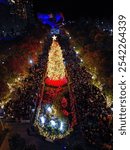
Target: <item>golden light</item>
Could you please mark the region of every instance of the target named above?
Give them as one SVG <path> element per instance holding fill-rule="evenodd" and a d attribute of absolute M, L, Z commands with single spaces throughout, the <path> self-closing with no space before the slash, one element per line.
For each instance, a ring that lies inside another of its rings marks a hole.
<path fill-rule="evenodd" d="M 62 51 L 59 45 L 56 41 L 53 40 L 53 42 L 51 46 L 50 52 L 49 53 L 48 62 L 47 71 L 47 75 L 50 79 L 55 80 L 59 80 L 64 78 L 65 76 L 65 68 L 63 60 L 64 60 L 63 58 Z"/>
<path fill-rule="evenodd" d="M 3 110 L 4 106 L 4 105 L 2 105 L 1 107 Z"/>
<path fill-rule="evenodd" d="M 79 51 L 76 51 L 76 54 L 79 54 Z"/>
<path fill-rule="evenodd" d="M 22 78 L 18 77 L 18 81 L 22 80 L 20 79 Z"/>

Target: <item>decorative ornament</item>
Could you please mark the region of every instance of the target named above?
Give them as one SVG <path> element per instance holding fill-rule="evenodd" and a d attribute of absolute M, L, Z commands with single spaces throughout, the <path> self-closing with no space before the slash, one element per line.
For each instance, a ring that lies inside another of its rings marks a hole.
<path fill-rule="evenodd" d="M 57 36 L 53 35 L 52 38 L 54 40 L 58 39 L 57 38 Z"/>

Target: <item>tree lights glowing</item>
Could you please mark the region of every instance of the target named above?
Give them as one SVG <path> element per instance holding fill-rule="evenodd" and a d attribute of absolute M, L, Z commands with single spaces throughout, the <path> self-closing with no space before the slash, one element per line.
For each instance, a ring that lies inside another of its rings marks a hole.
<path fill-rule="evenodd" d="M 55 127 L 56 123 L 54 120 L 51 120 L 50 123 L 52 127 Z"/>
<path fill-rule="evenodd" d="M 65 76 L 65 67 L 63 62 L 63 58 L 61 49 L 59 45 L 56 41 L 53 40 L 53 41 L 49 55 L 49 58 L 47 70 L 47 75 L 50 79 L 55 80 L 63 79 Z"/>
<path fill-rule="evenodd" d="M 61 48 L 56 40 L 56 36 L 55 35 L 51 38 L 53 38 L 52 44 L 49 52 L 48 62 L 47 69 L 47 78 L 45 82 L 50 85 L 57 86 L 61 86 L 67 83 L 67 80 L 65 76 L 66 75 L 65 72 L 65 68 L 64 61 Z"/>
<path fill-rule="evenodd" d="M 62 131 L 64 126 L 63 127 L 63 122 L 61 121 L 59 130 Z"/>
<path fill-rule="evenodd" d="M 57 138 L 60 139 L 66 136 L 73 130 L 69 128 L 69 125 L 68 120 L 69 119 L 65 118 L 58 117 L 58 114 L 53 112 L 54 108 L 55 109 L 54 105 L 48 104 L 42 106 L 42 110 L 40 107 L 38 110 L 36 118 L 34 125 L 35 126 L 39 129 L 39 133 L 43 136 L 47 137 L 49 139 L 53 140 Z"/>
<path fill-rule="evenodd" d="M 45 82 L 45 90 L 44 95 L 42 101 L 39 106 L 37 110 L 36 117 L 34 124 L 34 125 L 38 130 L 40 135 L 44 136 L 45 137 L 50 140 L 61 139 L 70 134 L 71 131 L 73 131 L 72 126 L 71 127 L 72 123 L 71 120 L 68 116 L 70 113 L 67 109 L 69 99 L 64 98 L 63 94 L 68 93 L 68 91 L 64 91 L 62 88 L 62 86 L 67 84 L 66 72 L 66 68 L 65 67 L 66 63 L 63 57 L 62 51 L 60 46 L 57 40 L 57 38 L 55 35 L 51 38 L 53 39 L 52 42 L 48 56 L 48 59 L 47 68 L 44 80 Z M 52 86 L 53 87 L 48 87 L 48 86 Z M 55 92 L 55 93 L 53 92 L 54 90 Z M 60 94 L 62 93 L 63 95 Z M 61 102 L 62 100 L 62 104 Z"/>
<path fill-rule="evenodd" d="M 51 107 L 48 107 L 47 110 L 50 114 L 52 111 Z"/>
<path fill-rule="evenodd" d="M 46 123 L 45 122 L 45 118 L 46 117 L 42 116 L 40 118 L 42 124 Z"/>

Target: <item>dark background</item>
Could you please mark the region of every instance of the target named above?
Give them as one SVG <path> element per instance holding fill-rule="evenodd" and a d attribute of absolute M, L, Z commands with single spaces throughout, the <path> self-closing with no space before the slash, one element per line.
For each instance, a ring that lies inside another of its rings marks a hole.
<path fill-rule="evenodd" d="M 52 12 L 54 13 L 58 12 L 62 12 L 66 18 L 75 19 L 82 17 L 89 17 L 98 18 L 96 17 L 105 18 L 109 18 L 113 16 L 113 1 L 111 0 L 34 0 L 34 6 L 35 12 L 39 12 L 48 13 Z"/>

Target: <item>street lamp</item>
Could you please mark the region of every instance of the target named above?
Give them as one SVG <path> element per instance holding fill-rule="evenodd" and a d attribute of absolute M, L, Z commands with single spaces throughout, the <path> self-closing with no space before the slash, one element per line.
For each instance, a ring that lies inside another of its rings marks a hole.
<path fill-rule="evenodd" d="M 33 60 L 31 58 L 29 61 L 30 64 L 33 64 Z"/>

